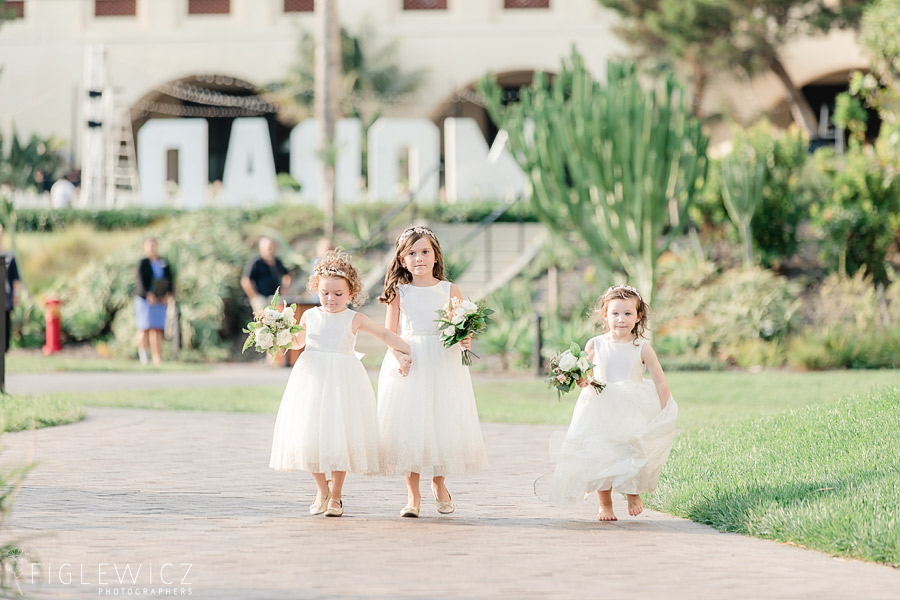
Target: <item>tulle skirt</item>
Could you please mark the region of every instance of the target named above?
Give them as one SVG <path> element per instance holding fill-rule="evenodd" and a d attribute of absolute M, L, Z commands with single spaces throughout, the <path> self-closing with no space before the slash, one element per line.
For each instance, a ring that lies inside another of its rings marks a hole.
<path fill-rule="evenodd" d="M 640 382 L 624 381 L 611 383 L 599 395 L 590 387 L 581 390 L 568 431 L 551 436 L 550 452 L 556 466 L 551 485 L 550 502 L 558 505 L 571 504 L 598 490 L 614 490 L 628 495 L 655 491 L 661 469 L 667 458 L 673 442 L 676 428 L 677 405 L 671 395 L 665 408 L 661 410 L 656 388 L 650 380 Z"/>
<path fill-rule="evenodd" d="M 421 473 L 430 477 L 475 472 L 487 463 L 469 370 L 461 364 L 461 352 L 458 346 L 444 348 L 437 335 L 427 336 L 403 336 L 411 346 L 413 363 L 409 375 L 405 378 L 399 375 L 397 362 L 391 351 L 386 354 L 380 373 L 378 388 L 378 419 L 382 452 L 380 456 L 385 473 Z"/>
<path fill-rule="evenodd" d="M 269 467 L 278 470 L 299 470 L 321 473 L 333 471 L 345 471 L 362 474 L 377 474 L 380 470 L 375 398 L 371 382 L 362 364 L 353 356 L 338 353 L 307 350 L 300 356 L 291 373 L 277 414 Z"/>

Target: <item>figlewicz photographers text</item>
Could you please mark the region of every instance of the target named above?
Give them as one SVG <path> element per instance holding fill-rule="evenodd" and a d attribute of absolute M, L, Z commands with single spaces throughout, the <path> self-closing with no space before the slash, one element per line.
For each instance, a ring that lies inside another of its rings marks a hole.
<path fill-rule="evenodd" d="M 141 597 L 189 596 L 193 594 L 191 578 L 192 563 L 102 563 L 90 565 L 63 562 L 57 565 L 37 563 L 31 564 L 30 577 L 21 578 L 32 585 L 96 586 L 98 596 Z"/>

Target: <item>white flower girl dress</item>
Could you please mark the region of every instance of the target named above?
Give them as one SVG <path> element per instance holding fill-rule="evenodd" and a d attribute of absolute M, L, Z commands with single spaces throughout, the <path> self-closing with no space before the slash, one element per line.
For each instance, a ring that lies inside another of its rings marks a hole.
<path fill-rule="evenodd" d="M 352 322 L 356 312 L 349 309 L 336 313 L 328 313 L 317 307 L 306 311 L 306 347 L 292 370 L 277 414 L 269 468 L 280 470 L 300 470 L 318 473 L 341 471 L 374 475 L 380 471 L 375 399 L 371 382 L 362 364 L 354 352 L 356 336 L 352 331 Z"/>
<path fill-rule="evenodd" d="M 566 433 L 554 434 L 551 439 L 551 457 L 556 463 L 549 500 L 556 505 L 571 504 L 598 490 L 614 490 L 628 495 L 655 491 L 661 469 L 667 459 L 676 431 L 677 405 L 670 395 L 665 409 L 661 409 L 658 393 L 652 381 L 643 377 L 645 367 L 641 358 L 642 340 L 620 343 L 610 342 L 601 335 L 590 340 L 594 347 L 594 379 L 607 385 L 599 395 L 591 386 L 583 388 L 576 403 L 571 423 Z"/>
<path fill-rule="evenodd" d="M 446 308 L 450 299 L 451 282 L 441 281 L 433 286 L 424 287 L 402 284 L 397 287 L 400 312 L 398 333 L 411 347 L 412 366 L 406 379 L 399 375 L 397 360 L 390 351 L 386 354 L 379 377 L 378 392 L 378 416 L 382 450 L 382 465 L 386 473 L 423 473 L 430 477 L 478 471 L 487 462 L 469 370 L 461 362 L 461 352 L 459 344 L 445 349 L 439 335 L 436 310 Z"/>

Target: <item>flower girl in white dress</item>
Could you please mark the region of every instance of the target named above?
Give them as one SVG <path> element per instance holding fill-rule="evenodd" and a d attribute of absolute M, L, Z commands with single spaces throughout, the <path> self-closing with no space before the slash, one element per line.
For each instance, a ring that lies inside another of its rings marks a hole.
<path fill-rule="evenodd" d="M 421 500 L 419 484 L 421 472 L 432 475 L 432 491 L 440 514 L 452 513 L 456 509 L 444 480 L 445 475 L 473 472 L 481 469 L 487 461 L 469 371 L 462 363 L 460 345 L 445 348 L 440 339 L 436 311 L 446 308 L 452 296 L 463 300 L 459 288 L 444 279 L 442 252 L 437 239 L 429 228 L 409 227 L 397 238 L 395 255 L 385 279 L 384 292 L 379 300 L 388 305 L 385 326 L 401 335 L 410 345 L 414 367 L 408 378 L 399 378 L 397 352 L 388 352 L 384 360 L 378 384 L 378 415 L 382 449 L 382 466 L 386 473 L 403 473 L 406 477 L 408 500 L 400 516 L 418 518 Z M 468 349 L 472 340 L 467 339 L 459 344 Z"/>
<path fill-rule="evenodd" d="M 598 309 L 609 331 L 588 341 L 585 348 L 594 365 L 593 378 L 607 385 L 598 395 L 584 378 L 577 383 L 582 389 L 576 404 L 571 423 L 564 437 L 557 435 L 551 440 L 551 454 L 557 463 L 551 487 L 550 500 L 555 504 L 571 504 L 596 491 L 600 502 L 599 521 L 616 521 L 611 495 L 613 490 L 626 494 L 629 514 L 636 517 L 643 509 L 640 493 L 655 491 L 661 469 L 667 458 L 674 439 L 678 408 L 671 394 L 655 352 L 642 338 L 648 316 L 648 307 L 635 288 L 620 285 L 609 288 L 601 297 Z M 652 382 L 643 378 L 645 367 L 652 378 Z"/>
<path fill-rule="evenodd" d="M 311 515 L 343 516 L 342 489 L 346 473 L 376 474 L 380 472 L 379 450 L 375 398 L 370 380 L 354 349 L 357 332 L 363 331 L 381 340 L 398 353 L 401 376 L 410 370 L 409 345 L 395 333 L 375 323 L 368 317 L 347 308 L 348 302 L 358 304 L 364 301 L 364 291 L 358 274 L 345 251 L 331 251 L 316 265 L 306 287 L 320 298 L 321 306 L 306 310 L 299 320 L 303 330 L 294 336 L 293 349 L 306 348 L 292 370 L 277 414 L 269 468 L 280 470 L 302 470 L 312 472 L 317 488 L 317 497 L 309 509 Z M 327 475 L 330 471 L 333 483 L 329 490 Z"/>

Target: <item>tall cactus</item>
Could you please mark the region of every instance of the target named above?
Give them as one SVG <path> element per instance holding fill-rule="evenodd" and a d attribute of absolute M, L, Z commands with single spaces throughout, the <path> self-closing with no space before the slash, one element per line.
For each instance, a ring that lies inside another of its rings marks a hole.
<path fill-rule="evenodd" d="M 634 65 L 611 62 L 608 66 L 606 87 L 600 85 L 585 68 L 581 57 L 574 48 L 570 61 L 564 61 L 561 72 L 550 83 L 544 74 L 538 73 L 531 88 L 522 90 L 518 104 L 502 105 L 501 90 L 494 77 L 486 76 L 477 85 L 493 120 L 508 132 L 512 153 L 530 179 L 532 203 L 541 221 L 558 232 L 577 232 L 589 246 L 594 259 L 612 271 L 624 271 L 649 301 L 655 287 L 657 259 L 678 232 L 691 202 L 705 174 L 707 139 L 698 120 L 692 117 L 682 89 L 671 75 L 658 88 L 647 91 L 640 86 Z"/>
<path fill-rule="evenodd" d="M 720 161 L 723 203 L 730 218 L 737 228 L 742 243 L 744 267 L 750 267 L 753 263 L 752 229 L 750 225 L 762 199 L 768 171 L 765 157 L 760 157 L 748 141 L 733 150 L 731 154 Z"/>

